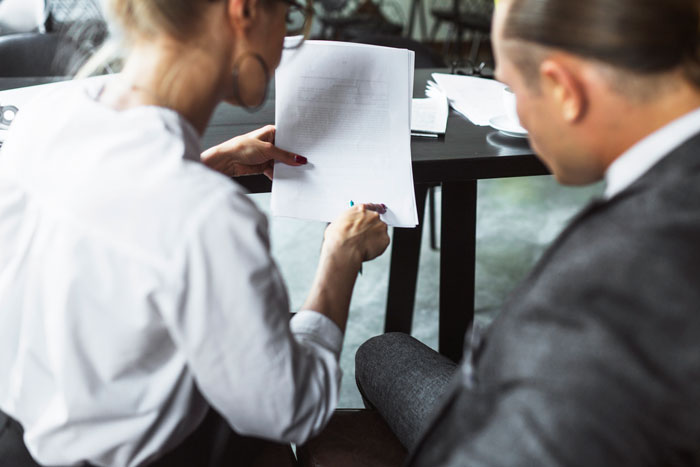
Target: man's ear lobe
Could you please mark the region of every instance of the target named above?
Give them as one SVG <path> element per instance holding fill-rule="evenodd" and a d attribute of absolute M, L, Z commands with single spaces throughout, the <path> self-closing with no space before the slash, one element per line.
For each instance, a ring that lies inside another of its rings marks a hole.
<path fill-rule="evenodd" d="M 582 84 L 573 70 L 564 63 L 558 60 L 552 59 L 545 59 L 540 66 L 540 80 L 542 91 L 553 103 L 558 110 L 562 119 L 569 123 L 575 123 L 584 116 L 586 108 L 586 95 Z"/>

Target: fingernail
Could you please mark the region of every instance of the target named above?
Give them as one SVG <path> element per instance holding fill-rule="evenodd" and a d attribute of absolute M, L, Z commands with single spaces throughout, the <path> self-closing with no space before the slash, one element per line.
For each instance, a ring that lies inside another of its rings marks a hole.
<path fill-rule="evenodd" d="M 387 209 L 386 205 L 382 203 L 380 206 L 381 206 L 381 210 L 380 213 L 382 214 L 386 213 Z"/>
<path fill-rule="evenodd" d="M 301 164 L 307 164 L 308 161 L 306 157 L 299 155 L 295 155 L 294 158 L 295 162 Z"/>

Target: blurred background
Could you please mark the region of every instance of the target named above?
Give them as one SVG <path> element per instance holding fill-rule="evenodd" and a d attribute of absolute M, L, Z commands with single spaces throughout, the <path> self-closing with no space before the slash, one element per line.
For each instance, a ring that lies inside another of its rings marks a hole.
<path fill-rule="evenodd" d="M 492 63 L 489 39 L 493 0 L 314 0 L 315 15 L 312 32 L 312 38 L 374 43 L 379 45 L 398 46 L 416 50 L 420 66 L 458 66 L 477 65 L 482 62 Z M 84 53 L 88 53 L 105 38 L 96 27 L 101 17 L 101 0 L 0 0 L 0 35 L 23 33 L 34 33 L 70 35 L 73 39 L 73 46 L 83 49 L 87 46 L 74 39 L 86 40 L 88 33 L 92 33 L 91 42 Z M 67 71 L 57 68 L 54 72 Z"/>

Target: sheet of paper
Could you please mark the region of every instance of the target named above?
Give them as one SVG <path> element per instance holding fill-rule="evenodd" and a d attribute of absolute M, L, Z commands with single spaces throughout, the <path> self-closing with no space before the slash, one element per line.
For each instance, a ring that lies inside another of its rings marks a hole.
<path fill-rule="evenodd" d="M 419 98 L 412 99 L 412 110 L 411 131 L 415 132 L 445 134 L 449 110 L 449 105 L 445 96 L 435 96 L 437 97 Z"/>
<path fill-rule="evenodd" d="M 275 165 L 271 205 L 273 215 L 331 221 L 350 206 L 350 201 L 356 203 L 384 203 L 389 209 L 382 217 L 387 224 L 400 227 L 414 227 L 418 222 L 413 183 L 410 146 L 410 119 L 414 53 L 407 50 L 338 42 L 308 41 L 299 49 L 285 50 L 281 64 L 276 73 L 276 146 L 308 157 L 309 164 L 299 167 L 290 167 L 279 163 Z"/>
<path fill-rule="evenodd" d="M 497 117 L 505 114 L 502 92 L 506 85 L 494 80 L 469 76 L 435 73 L 432 76 L 440 90 L 448 97 L 450 104 L 454 109 L 476 125 L 488 126 L 491 118 Z"/>

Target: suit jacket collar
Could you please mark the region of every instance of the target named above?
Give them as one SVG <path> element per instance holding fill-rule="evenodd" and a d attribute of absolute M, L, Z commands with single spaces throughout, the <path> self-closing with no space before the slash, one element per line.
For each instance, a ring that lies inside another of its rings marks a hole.
<path fill-rule="evenodd" d="M 621 202 L 632 197 L 672 184 L 674 179 L 682 176 L 695 167 L 700 167 L 700 133 L 697 134 L 662 158 L 643 175 L 624 190 L 609 199 L 595 198 L 578 213 L 572 219 L 567 226 L 547 250 L 533 270 L 532 274 L 537 274 L 542 268 L 546 267 L 549 258 L 578 226 L 592 215 L 604 209 L 608 209 Z"/>

